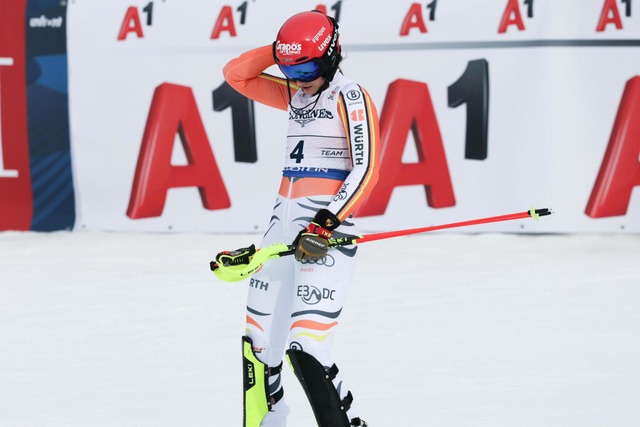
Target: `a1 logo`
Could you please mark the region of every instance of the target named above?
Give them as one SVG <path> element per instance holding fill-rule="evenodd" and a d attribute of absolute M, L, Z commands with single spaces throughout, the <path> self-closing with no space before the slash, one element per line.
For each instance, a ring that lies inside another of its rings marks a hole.
<path fill-rule="evenodd" d="M 127 9 L 116 40 L 125 41 L 130 33 L 134 33 L 137 38 L 144 38 L 143 26 L 141 19 L 141 14 L 137 7 L 132 6 Z M 147 4 L 142 10 L 142 14 L 146 16 L 146 26 L 150 27 L 153 23 L 153 1 Z"/>
<path fill-rule="evenodd" d="M 597 32 L 602 32 L 606 31 L 609 24 L 613 24 L 616 30 L 623 30 L 623 25 L 621 15 L 616 0 L 605 0 L 601 12 L 596 29 Z M 624 5 L 625 17 L 631 17 L 631 0 L 620 0 L 620 3 Z"/>

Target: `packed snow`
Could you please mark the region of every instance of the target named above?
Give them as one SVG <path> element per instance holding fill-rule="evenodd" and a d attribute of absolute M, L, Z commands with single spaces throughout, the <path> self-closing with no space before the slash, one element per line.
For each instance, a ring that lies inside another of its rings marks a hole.
<path fill-rule="evenodd" d="M 628 234 L 543 235 L 431 233 L 362 244 L 357 277 L 336 338 L 334 357 L 352 390 L 363 418 L 373 427 L 419 426 L 566 427 L 628 427 L 640 425 L 640 235 Z M 6 427 L 83 426 L 234 427 L 242 424 L 241 339 L 244 330 L 246 282 L 222 283 L 210 272 L 208 263 L 217 252 L 260 242 L 259 234 L 210 234 L 91 232 L 0 233 L 0 425 Z M 294 375 L 284 369 L 285 392 L 291 409 L 289 427 L 315 427 L 311 410 Z"/>

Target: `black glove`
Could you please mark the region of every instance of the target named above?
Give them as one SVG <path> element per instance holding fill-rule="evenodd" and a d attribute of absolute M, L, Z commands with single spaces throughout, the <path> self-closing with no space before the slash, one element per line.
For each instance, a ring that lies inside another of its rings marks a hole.
<path fill-rule="evenodd" d="M 335 215 L 326 209 L 321 209 L 315 216 L 313 220 L 305 229 L 300 232 L 292 244 L 297 245 L 294 255 L 295 259 L 299 261 L 304 260 L 317 260 L 324 257 L 327 253 L 328 249 L 328 239 L 332 237 L 333 232 L 341 223 Z"/>

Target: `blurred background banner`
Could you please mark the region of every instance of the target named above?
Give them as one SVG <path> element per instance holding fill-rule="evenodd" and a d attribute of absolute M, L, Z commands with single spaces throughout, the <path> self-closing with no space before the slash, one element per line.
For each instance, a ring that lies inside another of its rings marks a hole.
<path fill-rule="evenodd" d="M 70 145 L 66 29 L 66 3 L 59 0 L 27 0 L 26 33 L 26 67 L 28 118 L 29 146 L 34 213 L 31 226 L 31 230 L 46 231 L 73 228 L 75 220 L 75 203 Z"/>
<path fill-rule="evenodd" d="M 393 1 L 340 0 L 329 2 L 298 0 L 269 0 L 214 2 L 203 0 L 28 1 L 0 0 L 0 18 L 3 30 L 0 34 L 0 82 L 2 129 L 0 168 L 0 229 L 243 232 L 264 230 L 276 195 L 285 152 L 286 113 L 251 102 L 230 89 L 221 75 L 224 63 L 248 49 L 272 43 L 281 24 L 292 13 L 316 8 L 338 19 L 345 59 L 341 68 L 370 92 L 380 113 L 383 150 L 381 179 L 374 193 L 358 212 L 363 232 L 425 226 L 525 210 L 531 207 L 550 207 L 557 213 L 541 221 L 491 224 L 458 231 L 541 232 L 640 232 L 640 17 L 626 0 L 555 0 Z"/>
<path fill-rule="evenodd" d="M 25 0 L 2 1 L 0 11 L 0 229 L 29 230 L 33 213 L 26 114 L 25 53 Z"/>

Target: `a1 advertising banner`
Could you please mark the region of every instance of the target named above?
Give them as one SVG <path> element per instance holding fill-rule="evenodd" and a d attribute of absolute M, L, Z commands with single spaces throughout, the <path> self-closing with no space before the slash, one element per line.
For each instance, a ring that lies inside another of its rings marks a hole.
<path fill-rule="evenodd" d="M 340 0 L 327 3 L 305 1 L 114 0 L 107 2 L 76 0 L 67 6 L 71 140 L 76 196 L 76 229 L 239 232 L 264 230 L 278 189 L 285 152 L 287 114 L 243 98 L 225 83 L 221 71 L 226 62 L 248 49 L 272 43 L 281 24 L 293 13 L 317 8 L 339 21 L 344 57 L 341 69 L 368 90 L 379 110 L 382 148 L 380 180 L 372 195 L 357 213 L 363 232 L 417 227 L 525 210 L 531 207 L 551 207 L 556 213 L 540 222 L 512 222 L 478 226 L 468 231 L 549 232 L 640 232 L 640 19 L 628 0 L 555 0 L 393 1 Z"/>

